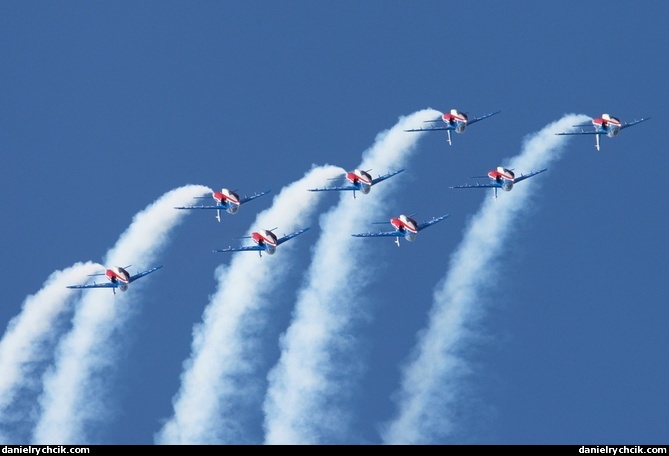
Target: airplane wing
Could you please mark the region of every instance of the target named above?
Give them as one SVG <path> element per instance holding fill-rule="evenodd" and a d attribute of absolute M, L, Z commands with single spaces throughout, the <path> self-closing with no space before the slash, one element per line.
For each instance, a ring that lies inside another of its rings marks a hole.
<path fill-rule="evenodd" d="M 400 173 L 400 172 L 404 171 L 404 169 L 400 169 L 400 170 L 395 171 L 373 179 L 372 181 L 372 185 L 376 184 L 393 176 Z"/>
<path fill-rule="evenodd" d="M 580 131 L 566 132 L 554 133 L 557 135 L 588 135 L 605 134 L 600 131 L 591 130 L 591 131 L 582 130 Z"/>
<path fill-rule="evenodd" d="M 475 184 L 465 184 L 456 186 L 452 186 L 448 188 L 501 188 L 501 185 L 496 183 L 477 183 Z"/>
<path fill-rule="evenodd" d="M 309 189 L 307 190 L 316 192 L 317 191 L 356 191 L 360 190 L 359 188 L 355 186 L 350 185 L 348 186 L 338 186 L 328 187 Z"/>
<path fill-rule="evenodd" d="M 435 125 L 428 127 L 424 128 L 408 129 L 403 130 L 406 132 L 416 132 L 427 131 L 450 130 L 454 130 L 455 128 L 456 127 L 449 125 L 446 124 L 442 125 Z M 442 120 L 440 119 L 435 119 L 437 120 L 424 121 L 427 122 L 434 122 Z"/>
<path fill-rule="evenodd" d="M 417 226 L 417 230 L 420 231 L 447 218 L 451 214 L 447 214 L 437 218 L 433 218 L 432 220 L 425 222 L 422 223 Z"/>
<path fill-rule="evenodd" d="M 277 246 L 305 232 L 310 228 L 308 227 L 307 227 L 300 230 L 296 231 L 277 240 Z"/>
<path fill-rule="evenodd" d="M 422 121 L 425 123 L 429 123 L 438 124 L 440 125 L 431 125 L 427 127 L 423 128 L 407 129 L 403 131 L 408 132 L 414 132 L 440 130 L 454 130 L 455 128 L 454 126 L 443 123 L 441 115 L 438 117 L 433 119 Z"/>
<path fill-rule="evenodd" d="M 131 283 L 134 281 L 159 269 L 162 268 L 162 264 L 161 266 L 157 266 L 134 275 L 129 278 L 129 282 Z"/>
<path fill-rule="evenodd" d="M 425 120 L 422 122 L 429 123 L 433 123 L 442 122 L 442 116 L 440 116 L 433 119 Z"/>
<path fill-rule="evenodd" d="M 230 247 L 223 249 L 218 249 L 212 251 L 214 252 L 232 252 L 251 251 L 255 251 L 264 250 L 264 247 L 263 247 L 259 245 L 250 245 L 252 246 L 234 247 Z"/>
<path fill-rule="evenodd" d="M 185 206 L 173 207 L 176 209 L 214 209 L 225 210 L 225 207 L 221 205 L 206 206 L 204 205 L 199 205 L 195 206 Z"/>
<path fill-rule="evenodd" d="M 468 121 L 467 124 L 470 125 L 474 123 L 492 116 L 497 114 L 501 112 L 502 111 L 497 111 L 495 112 L 489 113 L 479 117 L 477 117 L 473 119 Z"/>
<path fill-rule="evenodd" d="M 110 282 L 106 282 L 102 283 L 95 283 L 91 284 L 75 285 L 67 286 L 67 288 L 74 289 L 98 288 L 115 288 L 119 285 L 118 284 Z"/>
<path fill-rule="evenodd" d="M 546 171 L 547 169 L 548 168 L 544 168 L 544 169 L 537 171 L 532 172 L 528 174 L 517 176 L 519 177 L 515 177 L 514 182 L 515 183 L 517 183 L 528 178 L 538 174 Z"/>
<path fill-rule="evenodd" d="M 269 191 L 265 191 L 258 193 L 256 193 L 250 196 L 246 196 L 240 199 L 240 204 L 242 204 L 250 201 L 266 194 L 270 192 L 272 190 L 267 190 Z"/>
<path fill-rule="evenodd" d="M 637 120 L 635 120 L 631 122 L 623 124 L 620 128 L 621 130 L 628 127 L 635 125 L 649 119 L 651 117 L 646 117 L 648 118 L 644 118 Z"/>
<path fill-rule="evenodd" d="M 352 234 L 352 236 L 357 237 L 394 237 L 403 236 L 403 234 L 396 230 L 392 230 L 394 231 L 378 232 L 372 232 Z"/>

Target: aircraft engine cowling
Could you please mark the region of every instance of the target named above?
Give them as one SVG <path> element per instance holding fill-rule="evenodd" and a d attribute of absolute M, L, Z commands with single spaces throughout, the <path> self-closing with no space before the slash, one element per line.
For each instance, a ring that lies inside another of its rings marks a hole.
<path fill-rule="evenodd" d="M 619 129 L 617 128 L 613 128 L 607 132 L 607 136 L 610 137 L 614 137 L 619 133 Z"/>
<path fill-rule="evenodd" d="M 513 187 L 514 183 L 510 181 L 507 181 L 502 184 L 502 189 L 505 191 L 510 191 Z"/>
<path fill-rule="evenodd" d="M 371 186 L 366 185 L 362 185 L 360 188 L 360 192 L 364 194 L 369 194 L 370 190 L 371 190 Z"/>
<path fill-rule="evenodd" d="M 458 123 L 455 130 L 458 133 L 464 133 L 466 129 L 467 125 L 466 123 Z"/>
<path fill-rule="evenodd" d="M 269 255 L 273 255 L 276 251 L 276 247 L 268 244 L 266 244 L 266 253 Z"/>
<path fill-rule="evenodd" d="M 416 238 L 416 233 L 407 232 L 405 235 L 405 239 L 408 241 L 413 242 Z"/>
<path fill-rule="evenodd" d="M 235 214 L 238 212 L 239 206 L 232 204 L 225 210 L 230 214 Z"/>
<path fill-rule="evenodd" d="M 128 284 L 124 283 L 120 283 L 118 286 L 118 289 L 121 291 L 125 292 L 128 288 Z"/>

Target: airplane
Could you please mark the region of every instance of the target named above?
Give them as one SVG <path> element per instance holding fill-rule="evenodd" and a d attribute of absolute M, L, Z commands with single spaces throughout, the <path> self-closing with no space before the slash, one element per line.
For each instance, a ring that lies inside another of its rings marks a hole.
<path fill-rule="evenodd" d="M 600 148 L 600 135 L 605 135 L 611 138 L 615 137 L 621 130 L 637 124 L 649 119 L 651 117 L 644 118 L 627 123 L 622 123 L 619 118 L 613 117 L 606 113 L 604 113 L 601 118 L 595 118 L 589 123 L 584 123 L 575 125 L 572 127 L 583 127 L 594 126 L 594 131 L 587 131 L 581 128 L 581 131 L 556 133 L 556 135 L 586 135 L 591 134 L 595 135 L 595 147 L 599 152 Z"/>
<path fill-rule="evenodd" d="M 351 235 L 355 237 L 396 237 L 395 242 L 398 247 L 400 246 L 400 237 L 404 237 L 408 241 L 414 241 L 417 235 L 420 231 L 441 221 L 447 218 L 451 214 L 447 214 L 437 218 L 434 218 L 429 221 L 418 224 L 415 219 L 402 213 L 398 218 L 394 217 L 390 219 L 390 223 L 396 229 L 392 231 L 382 232 L 371 232 L 355 234 Z M 387 222 L 379 222 L 384 224 Z"/>
<path fill-rule="evenodd" d="M 488 177 L 491 181 L 490 183 L 482 184 L 478 183 L 473 185 L 467 184 L 449 187 L 450 188 L 493 188 L 494 191 L 493 196 L 495 200 L 497 197 L 497 188 L 501 189 L 505 191 L 510 191 L 516 183 L 520 182 L 528 178 L 548 170 L 546 168 L 516 177 L 514 171 L 503 167 L 499 166 L 495 169 L 488 172 L 487 176 L 474 176 L 471 178 L 479 178 Z"/>
<path fill-rule="evenodd" d="M 261 258 L 263 251 L 270 255 L 274 254 L 278 246 L 291 239 L 307 231 L 309 226 L 279 238 L 272 232 L 278 228 L 274 228 L 270 230 L 262 229 L 256 232 L 253 232 L 251 236 L 247 236 L 244 238 L 250 238 L 257 244 L 250 246 L 244 246 L 236 248 L 230 247 L 223 249 L 212 250 L 215 252 L 229 252 L 252 251 L 258 251 Z"/>
<path fill-rule="evenodd" d="M 365 171 L 360 169 L 355 169 L 354 171 L 350 171 L 345 174 L 345 178 L 350 182 L 350 185 L 308 189 L 310 191 L 353 191 L 353 197 L 356 197 L 355 192 L 359 191 L 364 194 L 368 194 L 373 186 L 405 170 L 404 169 L 400 169 L 375 178 L 373 178 L 369 173 L 370 170 Z"/>
<path fill-rule="evenodd" d="M 468 115 L 455 109 L 451 109 L 450 112 L 444 113 L 439 118 L 423 121 L 429 123 L 437 123 L 443 121 L 446 125 L 434 125 L 429 127 L 403 130 L 407 132 L 434 131 L 446 130 L 447 136 L 448 145 L 452 145 L 451 135 L 451 131 L 455 131 L 457 133 L 464 133 L 467 127 L 468 126 L 479 121 L 500 113 L 501 111 L 492 112 L 469 120 Z"/>
<path fill-rule="evenodd" d="M 132 276 L 131 276 L 127 270 L 130 266 L 121 267 L 117 266 L 110 267 L 104 272 L 91 274 L 88 276 L 106 276 L 109 282 L 77 285 L 72 285 L 66 287 L 68 288 L 74 289 L 95 288 L 112 288 L 113 293 L 116 294 L 117 287 L 120 291 L 125 292 L 128 288 L 129 284 L 140 278 L 145 276 L 161 268 L 161 265 L 138 273 Z"/>
<path fill-rule="evenodd" d="M 211 197 L 216 201 L 216 205 L 207 206 L 203 205 L 195 206 L 183 206 L 175 207 L 175 209 L 214 209 L 217 211 L 216 218 L 220 223 L 221 220 L 221 211 L 224 210 L 230 214 L 236 214 L 239 209 L 240 205 L 255 199 L 270 192 L 271 190 L 265 191 L 241 198 L 237 193 L 226 188 L 222 188 L 220 192 L 212 192 Z M 197 199 L 210 198 L 206 196 L 194 197 Z"/>

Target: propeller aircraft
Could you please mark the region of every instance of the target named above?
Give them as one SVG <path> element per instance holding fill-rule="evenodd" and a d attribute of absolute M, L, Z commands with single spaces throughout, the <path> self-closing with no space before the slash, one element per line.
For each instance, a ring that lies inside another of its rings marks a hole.
<path fill-rule="evenodd" d="M 256 232 L 253 232 L 251 236 L 247 236 L 244 238 L 251 238 L 256 245 L 238 247 L 236 248 L 230 247 L 223 249 L 212 250 L 215 252 L 229 252 L 252 251 L 258 251 L 261 258 L 263 251 L 272 256 L 276 251 L 277 247 L 287 241 L 307 231 L 309 226 L 279 238 L 272 232 L 277 228 L 269 230 L 262 229 Z"/>
<path fill-rule="evenodd" d="M 455 131 L 457 133 L 464 133 L 468 126 L 482 120 L 497 114 L 501 112 L 501 111 L 492 112 L 479 117 L 476 117 L 470 120 L 467 114 L 456 109 L 451 109 L 450 112 L 443 113 L 439 118 L 424 121 L 424 122 L 434 124 L 428 127 L 413 129 L 408 129 L 403 131 L 410 132 L 435 131 L 446 131 L 448 144 L 452 146 L 451 131 Z M 436 124 L 442 122 L 446 125 L 438 125 Z"/>
<path fill-rule="evenodd" d="M 240 198 L 239 194 L 226 188 L 222 188 L 220 192 L 212 192 L 211 197 L 215 200 L 216 204 L 214 205 L 195 205 L 174 207 L 177 209 L 207 209 L 216 210 L 216 218 L 220 223 L 222 210 L 230 214 L 236 214 L 242 204 L 253 200 L 270 192 L 269 190 Z M 208 196 L 203 196 L 194 198 L 198 199 L 209 198 Z"/>
<path fill-rule="evenodd" d="M 353 191 L 353 195 L 355 199 L 355 192 L 359 191 L 364 194 L 368 194 L 373 186 L 405 170 L 404 169 L 400 169 L 375 178 L 370 175 L 368 170 L 355 169 L 355 170 L 345 173 L 345 179 L 351 183 L 347 185 L 327 187 L 322 188 L 308 189 L 310 191 Z"/>
<path fill-rule="evenodd" d="M 490 183 L 485 183 L 467 184 L 449 187 L 450 188 L 493 188 L 493 196 L 495 200 L 497 197 L 497 189 L 501 189 L 505 191 L 510 191 L 515 184 L 545 171 L 547 170 L 546 168 L 526 174 L 522 174 L 517 177 L 513 171 L 504 167 L 498 166 L 497 168 L 488 172 L 487 176 L 474 176 L 471 178 L 478 178 L 487 177 L 490 179 Z"/>
<path fill-rule="evenodd" d="M 127 270 L 130 266 L 121 267 L 117 266 L 114 266 L 107 269 L 103 272 L 91 274 L 88 276 L 105 276 L 110 282 L 75 285 L 66 286 L 68 288 L 74 289 L 97 288 L 112 288 L 113 293 L 116 294 L 117 287 L 120 291 L 125 292 L 128 288 L 129 284 L 140 278 L 145 276 L 163 267 L 161 266 L 157 266 L 147 270 L 143 271 L 131 276 Z"/>
<path fill-rule="evenodd" d="M 365 233 L 351 234 L 355 237 L 396 237 L 395 242 L 398 247 L 400 246 L 400 237 L 404 237 L 408 241 L 414 241 L 418 233 L 424 229 L 437 223 L 447 218 L 450 214 L 444 215 L 419 224 L 415 219 L 410 216 L 403 214 L 396 218 L 394 217 L 390 219 L 390 223 L 395 229 L 392 231 L 370 232 Z M 386 222 L 379 222 L 385 224 Z"/>
<path fill-rule="evenodd" d="M 595 147 L 599 152 L 600 148 L 600 136 L 605 135 L 611 138 L 617 136 L 620 131 L 624 129 L 642 122 L 649 119 L 650 117 L 644 118 L 627 123 L 628 122 L 622 123 L 619 118 L 614 117 L 604 112 L 600 118 L 595 118 L 589 123 L 584 123 L 575 125 L 572 127 L 581 127 L 581 131 L 556 133 L 556 135 L 595 135 Z M 594 127 L 592 131 L 587 131 L 582 128 L 590 126 Z"/>

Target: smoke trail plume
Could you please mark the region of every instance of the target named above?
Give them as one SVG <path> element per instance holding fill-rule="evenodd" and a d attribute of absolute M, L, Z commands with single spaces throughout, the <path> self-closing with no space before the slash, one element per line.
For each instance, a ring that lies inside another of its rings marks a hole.
<path fill-rule="evenodd" d="M 367 222 L 383 215 L 382 210 L 387 204 L 387 197 L 403 178 L 401 174 L 372 188 L 369 195 L 362 195 L 354 200 L 350 194 L 343 194 L 338 205 L 320 218 L 322 233 L 315 247 L 312 261 L 303 286 L 298 295 L 291 325 L 281 339 L 282 354 L 279 361 L 269 374 L 269 387 L 264 406 L 266 438 L 266 444 L 303 444 L 336 443 L 347 430 L 348 419 L 341 405 L 348 396 L 348 385 L 356 380 L 355 352 L 357 343 L 351 335 L 356 319 L 366 312 L 358 290 L 364 288 L 367 278 L 358 263 L 369 257 L 365 243 L 351 237 L 352 233 L 368 228 Z M 421 124 L 424 119 L 441 115 L 438 111 L 427 109 L 402 118 L 393 128 L 378 135 L 373 146 L 363 154 L 362 169 L 372 168 L 381 172 L 391 171 L 403 166 L 413 151 L 421 135 L 407 134 L 404 130 Z M 352 261 L 352 251 L 357 259 Z"/>
<path fill-rule="evenodd" d="M 504 191 L 496 201 L 487 196 L 479 211 L 471 220 L 461 243 L 452 256 L 448 271 L 436 288 L 428 326 L 421 334 L 410 361 L 404 369 L 399 395 L 397 418 L 388 424 L 383 437 L 387 444 L 423 444 L 440 443 L 455 430 L 455 414 L 452 409 L 458 396 L 458 387 L 469 367 L 459 354 L 470 336 L 470 328 L 482 314 L 480 300 L 498 274 L 498 263 L 510 233 L 517 222 L 519 213 L 528 207 L 533 188 L 540 184 L 541 177 L 534 177 L 515 186 L 508 195 Z M 545 167 L 560 157 L 566 138 L 555 134 L 590 118 L 582 115 L 567 115 L 526 139 L 521 152 L 504 166 L 526 173 Z"/>
<path fill-rule="evenodd" d="M 34 380 L 39 366 L 49 358 L 57 331 L 56 324 L 69 308 L 75 292 L 65 287 L 79 280 L 84 276 L 93 272 L 101 266 L 96 263 L 88 262 L 86 263 L 77 263 L 66 269 L 53 272 L 45 282 L 43 286 L 37 293 L 26 298 L 23 304 L 21 312 L 9 322 L 5 333 L 0 341 L 0 410 L 0 425 L 4 428 L 11 427 L 15 430 L 30 416 L 25 407 L 15 411 L 9 409 L 21 391 L 29 390 L 33 393 L 38 391 L 39 385 Z M 0 434 L 0 441 L 9 442 L 11 437 Z"/>
<path fill-rule="evenodd" d="M 264 322 L 264 317 L 271 303 L 272 290 L 280 286 L 281 280 L 290 266 L 290 253 L 301 241 L 301 236 L 278 247 L 275 255 L 259 257 L 255 252 L 242 252 L 233 254 L 230 266 L 217 269 L 217 288 L 203 314 L 203 321 L 195 327 L 191 355 L 184 365 L 180 389 L 173 401 L 174 416 L 167 421 L 155 438 L 158 443 L 173 444 L 248 443 L 249 439 L 244 432 L 245 411 L 261 395 L 253 379 L 257 377 L 258 355 L 256 350 Z M 342 174 L 345 170 L 334 166 L 314 167 L 301 179 L 285 187 L 274 199 L 270 208 L 258 214 L 251 229 L 269 229 L 276 226 L 285 234 L 307 226 L 322 194 L 306 191 L 311 187 L 322 185 L 325 180 Z"/>
<path fill-rule="evenodd" d="M 130 311 L 130 302 L 139 300 L 138 292 L 147 278 L 131 284 L 127 293 L 117 293 L 115 297 L 108 289 L 86 290 L 79 302 L 74 316 L 72 329 L 60 342 L 57 348 L 55 366 L 44 374 L 44 390 L 40 400 L 42 411 L 34 431 L 33 441 L 38 444 L 75 444 L 88 443 L 84 427 L 106 418 L 104 402 L 104 374 L 113 368 L 115 350 L 111 342 L 112 336 L 123 329 L 123 325 Z M 104 264 L 108 266 L 129 264 L 150 267 L 167 243 L 171 231 L 185 216 L 186 212 L 174 210 L 174 206 L 186 204 L 194 197 L 213 191 L 206 186 L 189 185 L 168 192 L 135 216 L 130 226 L 119 238 L 115 246 L 107 252 Z"/>

